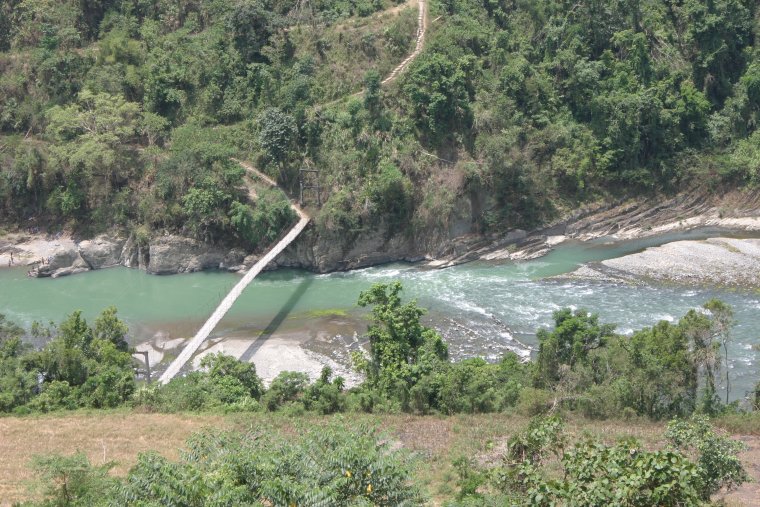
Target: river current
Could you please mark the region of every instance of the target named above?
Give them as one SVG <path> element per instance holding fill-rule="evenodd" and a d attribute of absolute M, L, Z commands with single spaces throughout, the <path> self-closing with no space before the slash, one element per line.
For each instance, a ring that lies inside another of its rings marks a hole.
<path fill-rule="evenodd" d="M 760 355 L 752 346 L 760 343 L 760 294 L 757 290 L 729 291 L 711 287 L 687 288 L 663 285 L 634 285 L 547 279 L 573 270 L 583 263 L 616 257 L 678 239 L 700 239 L 717 235 L 721 231 L 702 230 L 628 242 L 564 243 L 543 258 L 517 263 L 472 263 L 441 270 L 430 270 L 415 265 L 394 264 L 347 272 L 318 275 L 298 270 L 282 270 L 263 274 L 252 283 L 213 333 L 217 337 L 229 335 L 256 337 L 263 328 L 275 331 L 289 322 L 321 322 L 320 315 L 343 315 L 351 328 L 360 334 L 366 328 L 365 313 L 355 305 L 360 291 L 374 283 L 401 280 L 406 298 L 416 298 L 421 306 L 430 309 L 425 321 L 438 329 L 449 343 L 453 358 L 484 356 L 494 361 L 509 349 L 527 357 L 536 346 L 535 333 L 538 328 L 551 325 L 553 311 L 564 307 L 583 308 L 599 314 L 602 321 L 616 323 L 618 332 L 627 334 L 661 320 L 673 321 L 715 296 L 732 305 L 737 321 L 730 350 L 732 398 L 743 398 L 760 378 L 758 363 Z M 167 276 L 153 276 L 128 268 L 114 268 L 58 279 L 29 279 L 22 269 L 0 269 L 0 313 L 28 329 L 33 321 L 58 322 L 74 310 L 81 309 L 87 318 L 93 318 L 105 307 L 114 304 L 130 327 L 132 343 L 142 342 L 160 334 L 168 339 L 192 335 L 240 276 L 219 271 Z"/>

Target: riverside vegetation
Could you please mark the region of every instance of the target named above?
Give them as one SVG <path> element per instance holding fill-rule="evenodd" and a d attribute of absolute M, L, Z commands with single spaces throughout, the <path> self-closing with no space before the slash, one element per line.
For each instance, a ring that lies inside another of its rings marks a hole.
<path fill-rule="evenodd" d="M 497 463 L 483 464 L 468 455 L 453 463 L 459 474 L 458 491 L 448 505 L 558 504 L 589 505 L 694 505 L 709 501 L 712 494 L 748 480 L 737 454 L 743 447 L 712 429 L 708 417 L 754 409 L 726 403 L 720 397 L 724 344 L 730 339 L 731 309 L 717 300 L 709 301 L 701 311 L 692 310 L 675 324 L 663 321 L 627 337 L 615 334 L 613 325 L 600 323 L 597 317 L 582 310 L 555 312 L 555 328 L 538 331 L 540 347 L 535 361 L 523 363 L 511 352 L 495 365 L 478 358 L 451 362 L 440 334 L 420 323 L 424 310 L 413 301 L 403 302 L 401 283 L 377 284 L 360 294 L 358 304 L 371 308 L 367 352 L 354 355 L 355 368 L 366 376 L 362 385 L 349 389 L 326 368 L 313 383 L 304 373 L 282 372 L 266 389 L 252 365 L 218 353 L 204 356 L 200 369 L 162 385 L 137 385 L 125 339 L 127 328 L 109 307 L 89 326 L 77 311 L 58 326 L 33 326 L 32 333 L 51 338 L 39 351 L 22 344 L 22 329 L 3 320 L 0 329 L 0 410 L 19 414 L 85 407 L 100 408 L 124 405 L 140 411 L 163 412 L 213 411 L 234 412 L 279 412 L 288 417 L 346 412 L 445 414 L 515 412 L 536 417 L 524 431 L 512 436 Z M 372 427 L 333 424 L 292 439 L 256 432 L 203 432 L 191 438 L 179 463 L 154 454 L 143 454 L 124 480 L 107 475 L 109 465 L 91 465 L 84 455 L 38 457 L 33 465 L 50 485 L 45 505 L 135 504 L 140 505 L 374 505 L 415 505 L 425 503 L 425 493 L 415 479 L 413 458 Z M 669 420 L 666 446 L 651 450 L 632 440 L 611 445 L 584 439 L 573 442 L 563 437 L 561 414 L 597 419 L 617 417 Z"/>

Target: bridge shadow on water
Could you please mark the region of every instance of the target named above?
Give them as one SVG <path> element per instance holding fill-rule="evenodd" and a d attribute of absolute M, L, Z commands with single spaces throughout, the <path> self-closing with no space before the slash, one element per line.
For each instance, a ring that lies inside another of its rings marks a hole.
<path fill-rule="evenodd" d="M 308 276 L 303 278 L 294 291 L 273 319 L 254 341 L 245 351 L 239 360 L 248 362 L 264 344 L 279 328 L 306 292 L 314 280 L 314 276 Z"/>

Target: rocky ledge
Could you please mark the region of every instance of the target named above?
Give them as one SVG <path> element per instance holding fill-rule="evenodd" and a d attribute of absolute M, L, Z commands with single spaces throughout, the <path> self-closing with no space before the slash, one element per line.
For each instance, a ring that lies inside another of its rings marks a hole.
<path fill-rule="evenodd" d="M 585 265 L 573 272 L 556 278 L 569 279 L 596 280 L 611 282 L 640 283 L 651 281 L 671 283 L 682 285 L 715 286 L 727 288 L 760 288 L 760 239 L 738 239 L 721 237 L 698 241 L 678 241 L 647 249 L 639 253 Z"/>
<path fill-rule="evenodd" d="M 236 271 L 244 267 L 245 254 L 242 250 L 210 245 L 185 237 L 170 235 L 161 236 L 152 240 L 149 245 L 139 245 L 132 236 L 127 238 L 109 235 L 101 235 L 93 239 L 82 241 L 78 243 L 68 240 L 61 241 L 47 256 L 31 256 L 31 276 L 55 278 L 78 273 L 121 265 L 141 269 L 153 274 L 170 274 L 192 272 L 210 269 L 222 269 Z M 23 254 L 23 244 L 15 249 Z"/>
<path fill-rule="evenodd" d="M 476 225 L 481 207 L 473 197 L 459 196 L 455 211 L 446 226 L 415 231 L 396 231 L 382 223 L 358 234 L 324 231 L 311 224 L 268 268 L 291 267 L 323 272 L 354 269 L 396 261 L 424 262 L 431 268 L 440 268 L 477 260 L 525 260 L 542 256 L 567 239 L 586 240 L 602 237 L 624 240 L 704 227 L 720 228 L 729 231 L 760 231 L 760 190 L 734 192 L 686 192 L 670 197 L 656 197 L 590 205 L 573 211 L 545 227 L 533 231 L 515 230 L 486 235 L 478 233 Z M 212 269 L 240 271 L 252 266 L 261 256 L 222 245 L 211 245 L 176 235 L 157 236 L 140 245 L 134 238 L 112 234 L 77 243 L 66 238 L 46 242 L 39 238 L 0 240 L 0 265 L 7 265 L 11 251 L 16 254 L 15 260 L 33 266 L 32 275 L 55 277 L 118 265 L 142 269 L 152 274 L 170 274 Z"/>

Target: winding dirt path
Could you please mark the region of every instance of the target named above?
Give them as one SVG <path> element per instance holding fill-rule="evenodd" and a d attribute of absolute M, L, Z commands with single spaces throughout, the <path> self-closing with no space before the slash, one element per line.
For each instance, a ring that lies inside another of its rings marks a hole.
<path fill-rule="evenodd" d="M 404 72 L 423 50 L 428 24 L 427 0 L 417 0 L 418 12 L 418 23 L 416 40 L 414 50 L 381 81 L 381 87 L 390 84 L 396 80 L 400 74 Z M 362 89 L 352 94 L 346 95 L 322 104 L 318 104 L 312 107 L 323 108 L 334 105 L 350 97 L 360 97 L 366 89 Z M 387 11 L 383 11 L 383 14 L 393 11 L 399 11 L 416 3 L 413 1 L 395 7 Z"/>

